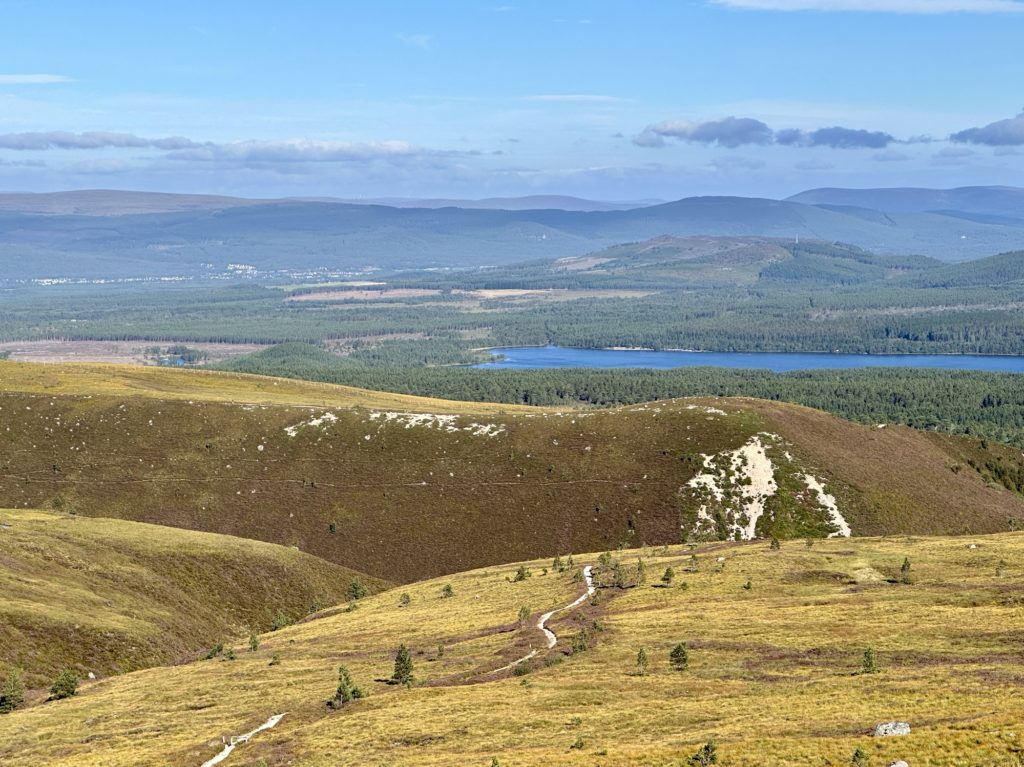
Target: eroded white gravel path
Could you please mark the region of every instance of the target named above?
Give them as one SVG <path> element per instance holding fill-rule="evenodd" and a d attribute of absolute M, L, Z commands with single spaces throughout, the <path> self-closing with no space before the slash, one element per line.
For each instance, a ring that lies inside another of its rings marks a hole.
<path fill-rule="evenodd" d="M 545 636 L 547 650 L 555 647 L 557 643 L 557 635 L 546 626 L 547 622 L 557 613 L 573 609 L 581 604 L 594 594 L 596 589 L 593 583 L 592 566 L 588 565 L 583 570 L 586 587 L 585 592 L 570 604 L 555 609 L 543 614 L 539 619 L 536 626 Z M 272 728 L 278 724 L 285 714 L 280 714 L 271 717 L 262 725 L 247 733 L 237 736 L 232 736 L 218 755 L 203 763 L 202 767 L 214 767 L 228 758 L 233 751 L 239 744 L 247 742 L 258 733 Z M 523 663 L 537 655 L 538 650 L 534 649 L 526 655 L 492 672 L 497 673 L 508 670 Z"/>
<path fill-rule="evenodd" d="M 213 767 L 228 758 L 238 744 L 244 743 L 260 732 L 275 727 L 281 720 L 285 714 L 279 714 L 271 717 L 262 725 L 251 731 L 242 735 L 236 736 L 232 736 L 226 744 L 221 752 L 211 759 L 203 763 L 202 767 Z"/>
<path fill-rule="evenodd" d="M 586 584 L 586 589 L 584 593 L 570 604 L 552 610 L 542 615 L 535 626 L 545 635 L 547 649 L 553 649 L 557 643 L 557 635 L 546 626 L 547 622 L 557 613 L 573 609 L 581 604 L 594 594 L 596 589 L 593 583 L 592 566 L 588 565 L 582 570 Z M 497 673 L 511 669 L 533 658 L 538 654 L 538 650 L 534 649 L 526 655 L 490 673 Z"/>

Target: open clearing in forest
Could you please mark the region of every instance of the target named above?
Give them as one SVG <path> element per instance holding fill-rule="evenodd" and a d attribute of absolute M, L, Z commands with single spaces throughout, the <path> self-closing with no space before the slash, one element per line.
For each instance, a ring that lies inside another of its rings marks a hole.
<path fill-rule="evenodd" d="M 53 339 L 49 340 L 6 342 L 0 343 L 0 353 L 7 352 L 11 361 L 51 363 L 82 362 L 122 363 L 127 364 L 154 364 L 154 360 L 146 358 L 146 349 L 156 346 L 164 348 L 175 345 L 183 345 L 208 354 L 202 364 L 209 364 L 257 352 L 268 347 L 260 344 L 234 343 L 217 343 L 182 341 L 117 341 L 63 340 Z"/>

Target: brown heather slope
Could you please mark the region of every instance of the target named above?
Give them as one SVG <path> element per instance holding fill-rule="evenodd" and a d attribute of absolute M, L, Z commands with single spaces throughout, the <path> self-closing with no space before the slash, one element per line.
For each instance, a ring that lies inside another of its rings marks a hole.
<path fill-rule="evenodd" d="M 813 485 L 821 484 L 855 534 L 999 532 L 1024 519 L 1024 498 L 989 481 L 965 463 L 968 456 L 1020 472 L 1020 453 L 963 439 L 943 439 L 901 427 L 868 428 L 801 407 L 755 400 L 676 400 L 611 410 L 564 413 L 428 400 L 266 378 L 97 365 L 46 367 L 0 362 L 0 506 L 50 507 L 88 515 L 118 517 L 282 543 L 387 580 L 402 582 L 491 564 L 567 552 L 750 534 L 785 538 L 829 535 L 837 530 Z M 778 487 L 762 494 L 764 513 L 753 525 L 754 492 L 767 482 Z"/>
<path fill-rule="evenodd" d="M 348 587 L 356 578 L 372 591 L 382 591 L 388 584 L 286 547 L 250 540 L 111 519 L 94 519 L 48 511 L 0 509 L 0 671 L 21 667 L 30 686 L 47 686 L 62 668 L 105 676 L 169 662 L 210 648 L 217 641 L 237 640 L 251 630 L 269 631 L 276 616 L 293 620 L 346 599 Z"/>

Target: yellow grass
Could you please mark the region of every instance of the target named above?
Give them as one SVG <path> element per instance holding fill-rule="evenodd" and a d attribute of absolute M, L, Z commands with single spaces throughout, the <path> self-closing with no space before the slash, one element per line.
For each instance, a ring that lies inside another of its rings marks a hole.
<path fill-rule="evenodd" d="M 779 552 L 762 542 L 698 547 L 698 572 L 688 572 L 691 550 L 618 552 L 625 566 L 645 557 L 649 583 L 629 590 L 602 589 L 598 603 L 552 621 L 561 643 L 527 675 L 490 680 L 482 673 L 542 643 L 533 626 L 505 633 L 523 604 L 538 612 L 570 601 L 582 588 L 567 575 L 542 574 L 543 562 L 531 563 L 532 577 L 520 583 L 509 582 L 516 566 L 494 567 L 404 587 L 413 601 L 403 609 L 394 590 L 362 601 L 357 608 L 264 636 L 258 653 L 236 649 L 240 658 L 144 671 L 87 685 L 77 698 L 28 708 L 0 719 L 0 762 L 9 765 L 198 765 L 220 749 L 221 736 L 246 732 L 276 713 L 288 713 L 279 725 L 236 750 L 225 765 L 315 765 L 489 765 L 493 755 L 504 765 L 680 765 L 708 739 L 717 741 L 720 766 L 848 765 L 854 748 L 863 747 L 877 766 L 903 757 L 916 766 L 1015 765 L 1024 745 L 1024 668 L 1019 627 L 1024 616 L 1024 535 L 1004 534 L 963 539 L 887 538 L 785 543 Z M 370 697 L 331 714 L 323 705 L 335 686 L 337 664 L 345 663 Z M 409 690 L 375 681 L 390 675 L 394 650 L 404 641 L 412 648 L 418 684 Z M 560 655 L 572 633 L 596 620 L 603 626 L 592 649 L 545 668 L 543 660 Z M 897 719 L 909 721 L 914 731 L 907 737 L 876 739 L 868 734 L 877 723 Z M 690 642 L 690 669 L 671 671 L 667 653 L 678 641 Z M 856 675 L 864 648 L 876 649 L 882 673 Z M 651 669 L 645 677 L 632 674 L 639 647 L 650 654 Z M 677 574 L 672 588 L 653 587 L 669 564 Z M 912 560 L 911 584 L 896 583 L 904 556 Z M 446 581 L 454 587 L 452 599 L 439 597 Z M 596 559 L 577 555 L 576 565 Z M 281 664 L 267 665 L 276 652 Z"/>
<path fill-rule="evenodd" d="M 322 606 L 343 601 L 354 572 L 291 548 L 223 535 L 187 531 L 150 524 L 23 509 L 0 509 L 0 672 L 13 665 L 23 668 L 29 683 L 46 683 L 63 667 L 73 667 L 80 673 L 111 674 L 175 660 L 224 638 L 248 633 L 250 626 L 268 628 L 279 609 L 295 618 L 305 616 L 316 599 Z M 362 575 L 362 583 L 376 591 L 387 585 Z"/>
<path fill-rule="evenodd" d="M 56 395 L 88 396 L 93 395 L 153 397 L 157 399 L 342 408 L 358 407 L 453 414 L 486 414 L 524 412 L 537 412 L 536 408 L 512 405 L 453 401 L 371 391 L 345 386 L 222 372 L 94 363 L 41 365 L 0 360 L 0 391 Z"/>

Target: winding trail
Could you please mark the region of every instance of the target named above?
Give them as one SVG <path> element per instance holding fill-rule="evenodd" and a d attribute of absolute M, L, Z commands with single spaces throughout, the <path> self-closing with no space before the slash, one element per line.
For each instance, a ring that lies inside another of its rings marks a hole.
<path fill-rule="evenodd" d="M 593 583 L 592 566 L 588 565 L 583 568 L 583 573 L 586 584 L 586 591 L 570 604 L 555 609 L 543 614 L 539 619 L 536 626 L 545 636 L 547 649 L 553 649 L 557 643 L 557 635 L 545 625 L 556 614 L 577 607 L 595 593 L 596 589 Z M 277 725 L 286 714 L 279 714 L 269 718 L 264 724 L 249 732 L 238 736 L 232 736 L 218 755 L 203 763 L 202 767 L 214 767 L 228 758 L 238 744 L 247 742 L 259 732 L 270 729 Z M 538 649 L 533 649 L 529 654 L 489 673 L 494 674 L 511 669 L 538 655 Z"/>
<path fill-rule="evenodd" d="M 536 625 L 545 636 L 547 649 L 555 648 L 558 636 L 545 625 L 555 614 L 575 608 L 595 593 L 596 589 L 593 583 L 592 566 L 588 565 L 582 569 L 587 588 L 583 594 L 571 603 L 543 614 L 539 619 Z M 499 673 L 515 667 L 535 657 L 538 653 L 538 649 L 533 649 L 526 655 L 490 673 Z"/>
<path fill-rule="evenodd" d="M 246 742 L 260 732 L 275 727 L 281 720 L 285 714 L 279 714 L 271 717 L 262 725 L 251 731 L 245 734 L 237 736 L 232 736 L 218 755 L 203 763 L 202 767 L 212 767 L 224 761 L 233 751 L 238 744 Z"/>

